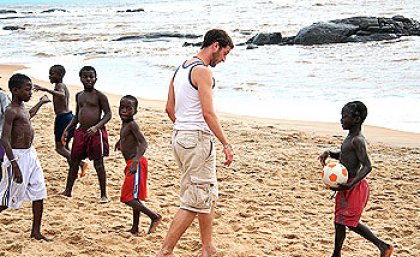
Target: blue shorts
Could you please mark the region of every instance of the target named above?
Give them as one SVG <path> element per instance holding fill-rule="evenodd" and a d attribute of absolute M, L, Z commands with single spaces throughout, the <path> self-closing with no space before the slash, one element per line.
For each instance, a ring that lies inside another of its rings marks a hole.
<path fill-rule="evenodd" d="M 54 126 L 55 141 L 57 142 L 61 142 L 61 138 L 64 131 L 64 130 L 71 121 L 73 119 L 73 115 L 72 112 L 67 112 L 69 113 L 61 113 L 57 115 L 56 116 Z M 74 132 L 74 128 L 71 128 L 68 132 L 67 141 L 68 143 L 70 139 L 73 138 Z"/>
<path fill-rule="evenodd" d="M 5 153 L 5 150 L 2 144 L 0 144 L 0 162 L 3 162 Z"/>

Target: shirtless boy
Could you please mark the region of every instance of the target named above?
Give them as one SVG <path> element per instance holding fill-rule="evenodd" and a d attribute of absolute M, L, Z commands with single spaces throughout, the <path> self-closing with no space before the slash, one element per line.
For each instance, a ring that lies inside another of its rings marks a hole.
<path fill-rule="evenodd" d="M 120 100 L 119 114 L 123 123 L 120 132 L 120 139 L 116 144 L 115 149 L 121 151 L 126 161 L 125 176 L 124 183 L 121 192 L 121 196 L 120 201 L 130 206 L 133 210 L 133 224 L 130 232 L 137 235 L 139 231 L 139 218 L 141 212 L 145 213 L 151 220 L 151 223 L 147 234 L 149 234 L 155 231 L 157 226 L 161 220 L 161 216 L 147 208 L 140 200 L 145 200 L 147 196 L 147 191 L 146 191 L 148 164 L 147 160 L 144 156 L 147 147 L 147 143 L 136 122 L 134 121 L 133 116 L 137 113 L 138 103 L 137 99 L 133 96 L 127 95 Z"/>
<path fill-rule="evenodd" d="M 6 153 L 4 164 L 6 168 L 6 175 L 0 183 L 0 213 L 8 208 L 18 209 L 21 205 L 23 200 L 28 200 L 32 201 L 33 223 L 30 237 L 39 240 L 48 240 L 40 231 L 43 208 L 43 201 L 47 196 L 43 172 L 35 149 L 32 145 L 34 135 L 34 131 L 30 120 L 37 112 L 42 105 L 50 101 L 47 96 L 43 96 L 35 106 L 28 111 L 24 106 L 24 102 L 28 102 L 32 95 L 32 82 L 28 76 L 21 74 L 15 74 L 10 79 L 8 85 L 12 95 L 12 103 L 6 108 L 5 115 L 5 121 L 1 141 Z"/>
<path fill-rule="evenodd" d="M 67 179 L 66 187 L 63 196 L 71 197 L 73 186 L 77 177 L 78 167 L 81 161 L 87 157 L 94 162 L 94 166 L 98 176 L 101 196 L 99 203 L 108 203 L 106 191 L 106 175 L 103 160 L 103 156 L 108 156 L 109 152 L 108 136 L 104 125 L 110 120 L 112 116 L 107 96 L 94 88 L 97 78 L 96 70 L 91 66 L 85 66 L 79 71 L 79 76 L 84 87 L 84 90 L 76 94 L 76 111 L 72 120 L 65 129 L 62 136 L 63 141 L 67 137 L 71 128 L 79 124 L 74 133 L 74 138 L 71 151 L 71 158 L 70 167 Z"/>
<path fill-rule="evenodd" d="M 43 91 L 49 93 L 53 96 L 53 103 L 55 115 L 56 115 L 54 124 L 55 144 L 55 149 L 57 153 L 66 158 L 68 163 L 70 164 L 70 151 L 68 145 L 70 140 L 74 134 L 74 127 L 69 129 L 68 135 L 65 139 L 65 142 L 61 140 L 62 135 L 64 130 L 73 118 L 73 114 L 69 108 L 69 101 L 70 93 L 67 87 L 63 82 L 63 78 L 66 72 L 64 67 L 61 65 L 53 65 L 49 71 L 49 79 L 52 84 L 54 84 L 54 89 L 52 90 L 43 87 L 39 85 L 34 84 L 34 89 L 39 91 Z M 81 176 L 84 176 L 87 167 L 87 163 L 81 162 L 82 173 Z"/>
<path fill-rule="evenodd" d="M 345 139 L 341 147 L 341 151 L 336 152 L 326 151 L 318 157 L 322 164 L 325 165 L 325 161 L 328 157 L 339 160 L 348 170 L 348 182 L 331 189 L 338 192 L 336 196 L 335 217 L 335 245 L 332 257 L 341 257 L 341 249 L 346 236 L 346 227 L 360 235 L 377 246 L 380 252 L 380 257 L 390 257 L 393 251 L 393 246 L 386 243 L 375 236 L 368 227 L 364 225 L 359 221 L 364 208 L 366 206 L 369 196 L 369 186 L 365 177 L 371 172 L 372 168 L 370 158 L 368 154 L 366 140 L 361 131 L 362 125 L 367 115 L 367 108 L 362 102 L 357 101 L 347 103 L 343 108 L 341 122 L 342 128 L 349 131 L 348 135 Z"/>

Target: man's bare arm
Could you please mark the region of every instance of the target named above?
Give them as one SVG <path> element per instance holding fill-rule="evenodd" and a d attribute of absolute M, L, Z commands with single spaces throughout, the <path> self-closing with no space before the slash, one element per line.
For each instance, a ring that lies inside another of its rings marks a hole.
<path fill-rule="evenodd" d="M 214 109 L 213 102 L 213 98 L 212 89 L 213 79 L 211 71 L 206 67 L 197 66 L 193 71 L 193 83 L 198 86 L 199 96 L 202 108 L 203 116 L 206 122 L 210 129 L 222 144 L 224 149 L 223 150 L 225 154 L 225 165 L 229 166 L 233 160 L 233 151 L 224 132 L 217 116 Z"/>
<path fill-rule="evenodd" d="M 211 71 L 207 68 L 198 66 L 193 71 L 194 78 L 193 80 L 195 85 L 197 85 L 199 94 L 200 101 L 202 108 L 203 116 L 206 122 L 211 130 L 223 145 L 229 144 L 214 109 L 213 100 L 212 86 L 213 82 Z"/>

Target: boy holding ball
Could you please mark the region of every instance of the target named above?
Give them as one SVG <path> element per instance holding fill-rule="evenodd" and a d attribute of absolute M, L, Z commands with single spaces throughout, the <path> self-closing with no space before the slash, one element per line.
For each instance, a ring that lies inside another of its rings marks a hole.
<path fill-rule="evenodd" d="M 365 178 L 369 174 L 372 169 L 371 162 L 367 150 L 366 140 L 361 131 L 362 125 L 367 115 L 367 108 L 362 102 L 357 101 L 347 103 L 343 108 L 341 122 L 342 128 L 349 131 L 348 135 L 344 140 L 341 146 L 341 151 L 336 152 L 326 151 L 318 157 L 321 162 L 325 166 L 325 161 L 328 157 L 339 160 L 347 169 L 349 178 L 346 184 L 338 184 L 338 187 L 331 187 L 331 190 L 337 191 L 335 211 L 335 245 L 332 257 L 341 257 L 341 249 L 346 236 L 346 227 L 357 233 L 377 246 L 380 252 L 380 257 L 390 257 L 393 251 L 393 246 L 376 237 L 371 230 L 360 222 L 360 218 L 363 210 L 367 203 L 369 196 L 369 185 Z"/>

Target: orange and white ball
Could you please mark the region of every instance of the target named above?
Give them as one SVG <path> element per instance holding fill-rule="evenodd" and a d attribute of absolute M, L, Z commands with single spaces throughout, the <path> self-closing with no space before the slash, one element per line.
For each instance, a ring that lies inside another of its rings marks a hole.
<path fill-rule="evenodd" d="M 347 183 L 348 179 L 348 172 L 345 166 L 337 162 L 330 162 L 323 168 L 322 175 L 323 183 L 328 187 L 337 187 L 339 183 L 340 184 Z"/>

